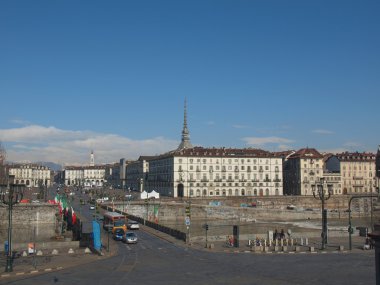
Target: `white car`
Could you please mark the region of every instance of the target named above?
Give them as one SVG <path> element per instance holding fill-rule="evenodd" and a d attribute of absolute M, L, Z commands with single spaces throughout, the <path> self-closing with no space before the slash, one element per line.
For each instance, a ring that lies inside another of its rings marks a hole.
<path fill-rule="evenodd" d="M 136 234 L 133 232 L 127 232 L 123 237 L 122 241 L 128 244 L 135 243 L 137 243 L 138 239 Z"/>
<path fill-rule="evenodd" d="M 127 228 L 132 230 L 134 229 L 138 230 L 136 229 L 139 229 L 139 225 L 138 222 L 134 221 L 128 221 L 127 226 Z"/>
<path fill-rule="evenodd" d="M 89 207 L 90 210 L 95 210 L 95 206 L 94 205 L 90 205 L 90 209 Z"/>

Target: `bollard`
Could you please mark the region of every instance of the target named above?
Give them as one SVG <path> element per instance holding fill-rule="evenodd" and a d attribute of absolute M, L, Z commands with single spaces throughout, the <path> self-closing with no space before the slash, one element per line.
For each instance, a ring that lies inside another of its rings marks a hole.
<path fill-rule="evenodd" d="M 91 252 L 91 251 L 87 246 L 84 252 L 86 254 L 92 253 Z"/>
<path fill-rule="evenodd" d="M 305 245 L 308 246 L 309 245 L 308 238 L 305 238 Z"/>
<path fill-rule="evenodd" d="M 276 246 L 280 245 L 278 243 L 278 239 L 276 239 L 275 243 L 275 247 Z"/>
<path fill-rule="evenodd" d="M 52 255 L 58 255 L 58 251 L 59 250 L 55 249 L 52 251 Z"/>
<path fill-rule="evenodd" d="M 74 252 L 74 250 L 70 248 L 68 252 L 68 254 L 73 254 Z"/>
<path fill-rule="evenodd" d="M 284 245 L 284 240 L 282 238 L 280 241 L 280 246 L 283 247 Z"/>
<path fill-rule="evenodd" d="M 36 252 L 38 253 L 35 255 L 39 256 L 42 256 L 43 254 L 44 253 L 40 250 Z"/>
<path fill-rule="evenodd" d="M 282 249 L 283 252 L 287 252 L 288 248 L 287 250 L 287 246 L 283 246 Z"/>
<path fill-rule="evenodd" d="M 296 252 L 300 252 L 300 247 L 299 246 L 295 246 L 295 250 Z"/>
<path fill-rule="evenodd" d="M 309 249 L 310 252 L 314 252 L 314 247 L 312 246 L 310 246 Z"/>
<path fill-rule="evenodd" d="M 303 238 L 300 238 L 300 245 L 303 246 L 304 245 L 304 241 Z"/>

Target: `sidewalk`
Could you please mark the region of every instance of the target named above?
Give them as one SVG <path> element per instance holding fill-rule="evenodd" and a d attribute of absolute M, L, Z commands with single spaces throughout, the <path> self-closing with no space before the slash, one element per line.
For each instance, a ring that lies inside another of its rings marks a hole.
<path fill-rule="evenodd" d="M 352 251 L 349 250 L 349 242 L 348 238 L 330 238 L 324 250 L 321 250 L 321 240 L 316 238 L 310 238 L 308 241 L 308 245 L 304 245 L 294 244 L 294 246 L 287 246 L 284 252 L 284 248 L 279 246 L 277 251 L 275 251 L 274 246 L 270 247 L 268 251 L 265 252 L 263 248 L 260 250 L 254 246 L 250 247 L 247 240 L 239 241 L 239 247 L 234 247 L 227 245 L 225 241 L 208 241 L 206 246 L 205 240 L 199 241 L 192 241 L 191 244 L 187 244 L 183 241 L 170 236 L 148 227 L 144 226 L 140 226 L 140 229 L 176 245 L 204 251 L 213 252 L 245 253 L 251 252 L 256 254 L 265 253 L 312 253 L 309 248 L 311 247 L 315 248 L 313 253 L 349 253 L 353 252 L 370 253 L 375 251 L 373 250 L 368 250 L 364 251 L 363 248 L 365 237 L 353 236 L 352 239 Z M 299 251 L 296 251 L 295 246 L 299 246 Z"/>
<path fill-rule="evenodd" d="M 22 277 L 55 271 L 93 262 L 99 260 L 108 258 L 116 253 L 111 245 L 109 253 L 105 248 L 102 252 L 103 255 L 99 255 L 94 253 L 85 253 L 85 248 L 59 249 L 58 254 L 52 254 L 53 249 L 48 253 L 44 252 L 43 256 L 32 256 L 34 255 L 16 257 L 13 261 L 13 272 L 4 272 L 6 264 L 6 257 L 3 253 L 0 257 L 0 282 L 9 278 Z"/>

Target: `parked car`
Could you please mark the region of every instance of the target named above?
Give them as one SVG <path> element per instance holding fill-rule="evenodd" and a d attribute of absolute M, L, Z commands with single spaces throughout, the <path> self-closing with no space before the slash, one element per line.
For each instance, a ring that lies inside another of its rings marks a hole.
<path fill-rule="evenodd" d="M 95 210 L 95 206 L 94 205 L 90 205 L 89 209 L 91 210 Z"/>
<path fill-rule="evenodd" d="M 113 239 L 118 241 L 122 241 L 124 237 L 125 232 L 124 231 L 123 229 L 116 229 L 113 234 Z"/>
<path fill-rule="evenodd" d="M 127 243 L 128 244 L 137 243 L 138 239 L 136 234 L 133 232 L 127 232 L 123 237 L 123 242 Z"/>
<path fill-rule="evenodd" d="M 139 225 L 138 222 L 134 221 L 128 221 L 127 226 L 127 228 L 132 230 L 134 229 L 138 230 L 136 229 L 139 229 Z"/>

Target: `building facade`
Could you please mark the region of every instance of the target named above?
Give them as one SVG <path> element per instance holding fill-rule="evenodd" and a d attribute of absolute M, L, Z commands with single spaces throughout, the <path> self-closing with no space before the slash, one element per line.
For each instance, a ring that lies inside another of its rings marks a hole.
<path fill-rule="evenodd" d="M 64 180 L 66 186 L 73 186 L 96 187 L 102 187 L 106 181 L 106 166 L 98 166 L 87 166 L 83 167 L 71 166 L 65 167 L 64 172 Z"/>
<path fill-rule="evenodd" d="M 303 195 L 301 196 L 313 195 L 312 189 L 312 185 L 315 185 L 324 176 L 323 167 L 323 157 L 316 149 L 312 148 L 303 148 L 292 154 L 285 160 L 284 165 L 284 193 L 288 195 Z"/>
<path fill-rule="evenodd" d="M 53 174 L 50 168 L 45 166 L 34 164 L 16 164 L 14 165 L 9 165 L 9 175 L 15 175 L 14 180 L 16 184 L 24 184 L 28 187 L 50 186 L 52 182 L 52 176 Z"/>
<path fill-rule="evenodd" d="M 337 154 L 337 158 L 339 159 L 340 163 L 340 167 L 342 183 L 342 188 L 343 194 L 353 194 L 368 193 L 375 192 L 376 178 L 376 159 L 375 154 L 363 152 L 363 153 L 356 152 L 354 153 L 344 152 L 346 153 Z"/>
<path fill-rule="evenodd" d="M 129 162 L 126 167 L 126 184 L 128 189 L 135 191 L 143 192 L 144 188 L 144 183 L 146 183 L 146 180 L 148 176 L 149 168 L 149 161 L 155 157 L 151 156 L 140 156 L 138 160 L 137 161 Z"/>
<path fill-rule="evenodd" d="M 282 168 L 282 159 L 266 151 L 255 149 L 243 149 L 207 148 L 195 147 L 175 151 L 157 157 L 149 161 L 149 171 L 145 187 L 148 192 L 154 190 L 165 196 L 180 197 L 207 197 L 230 196 L 264 196 L 283 195 Z"/>

